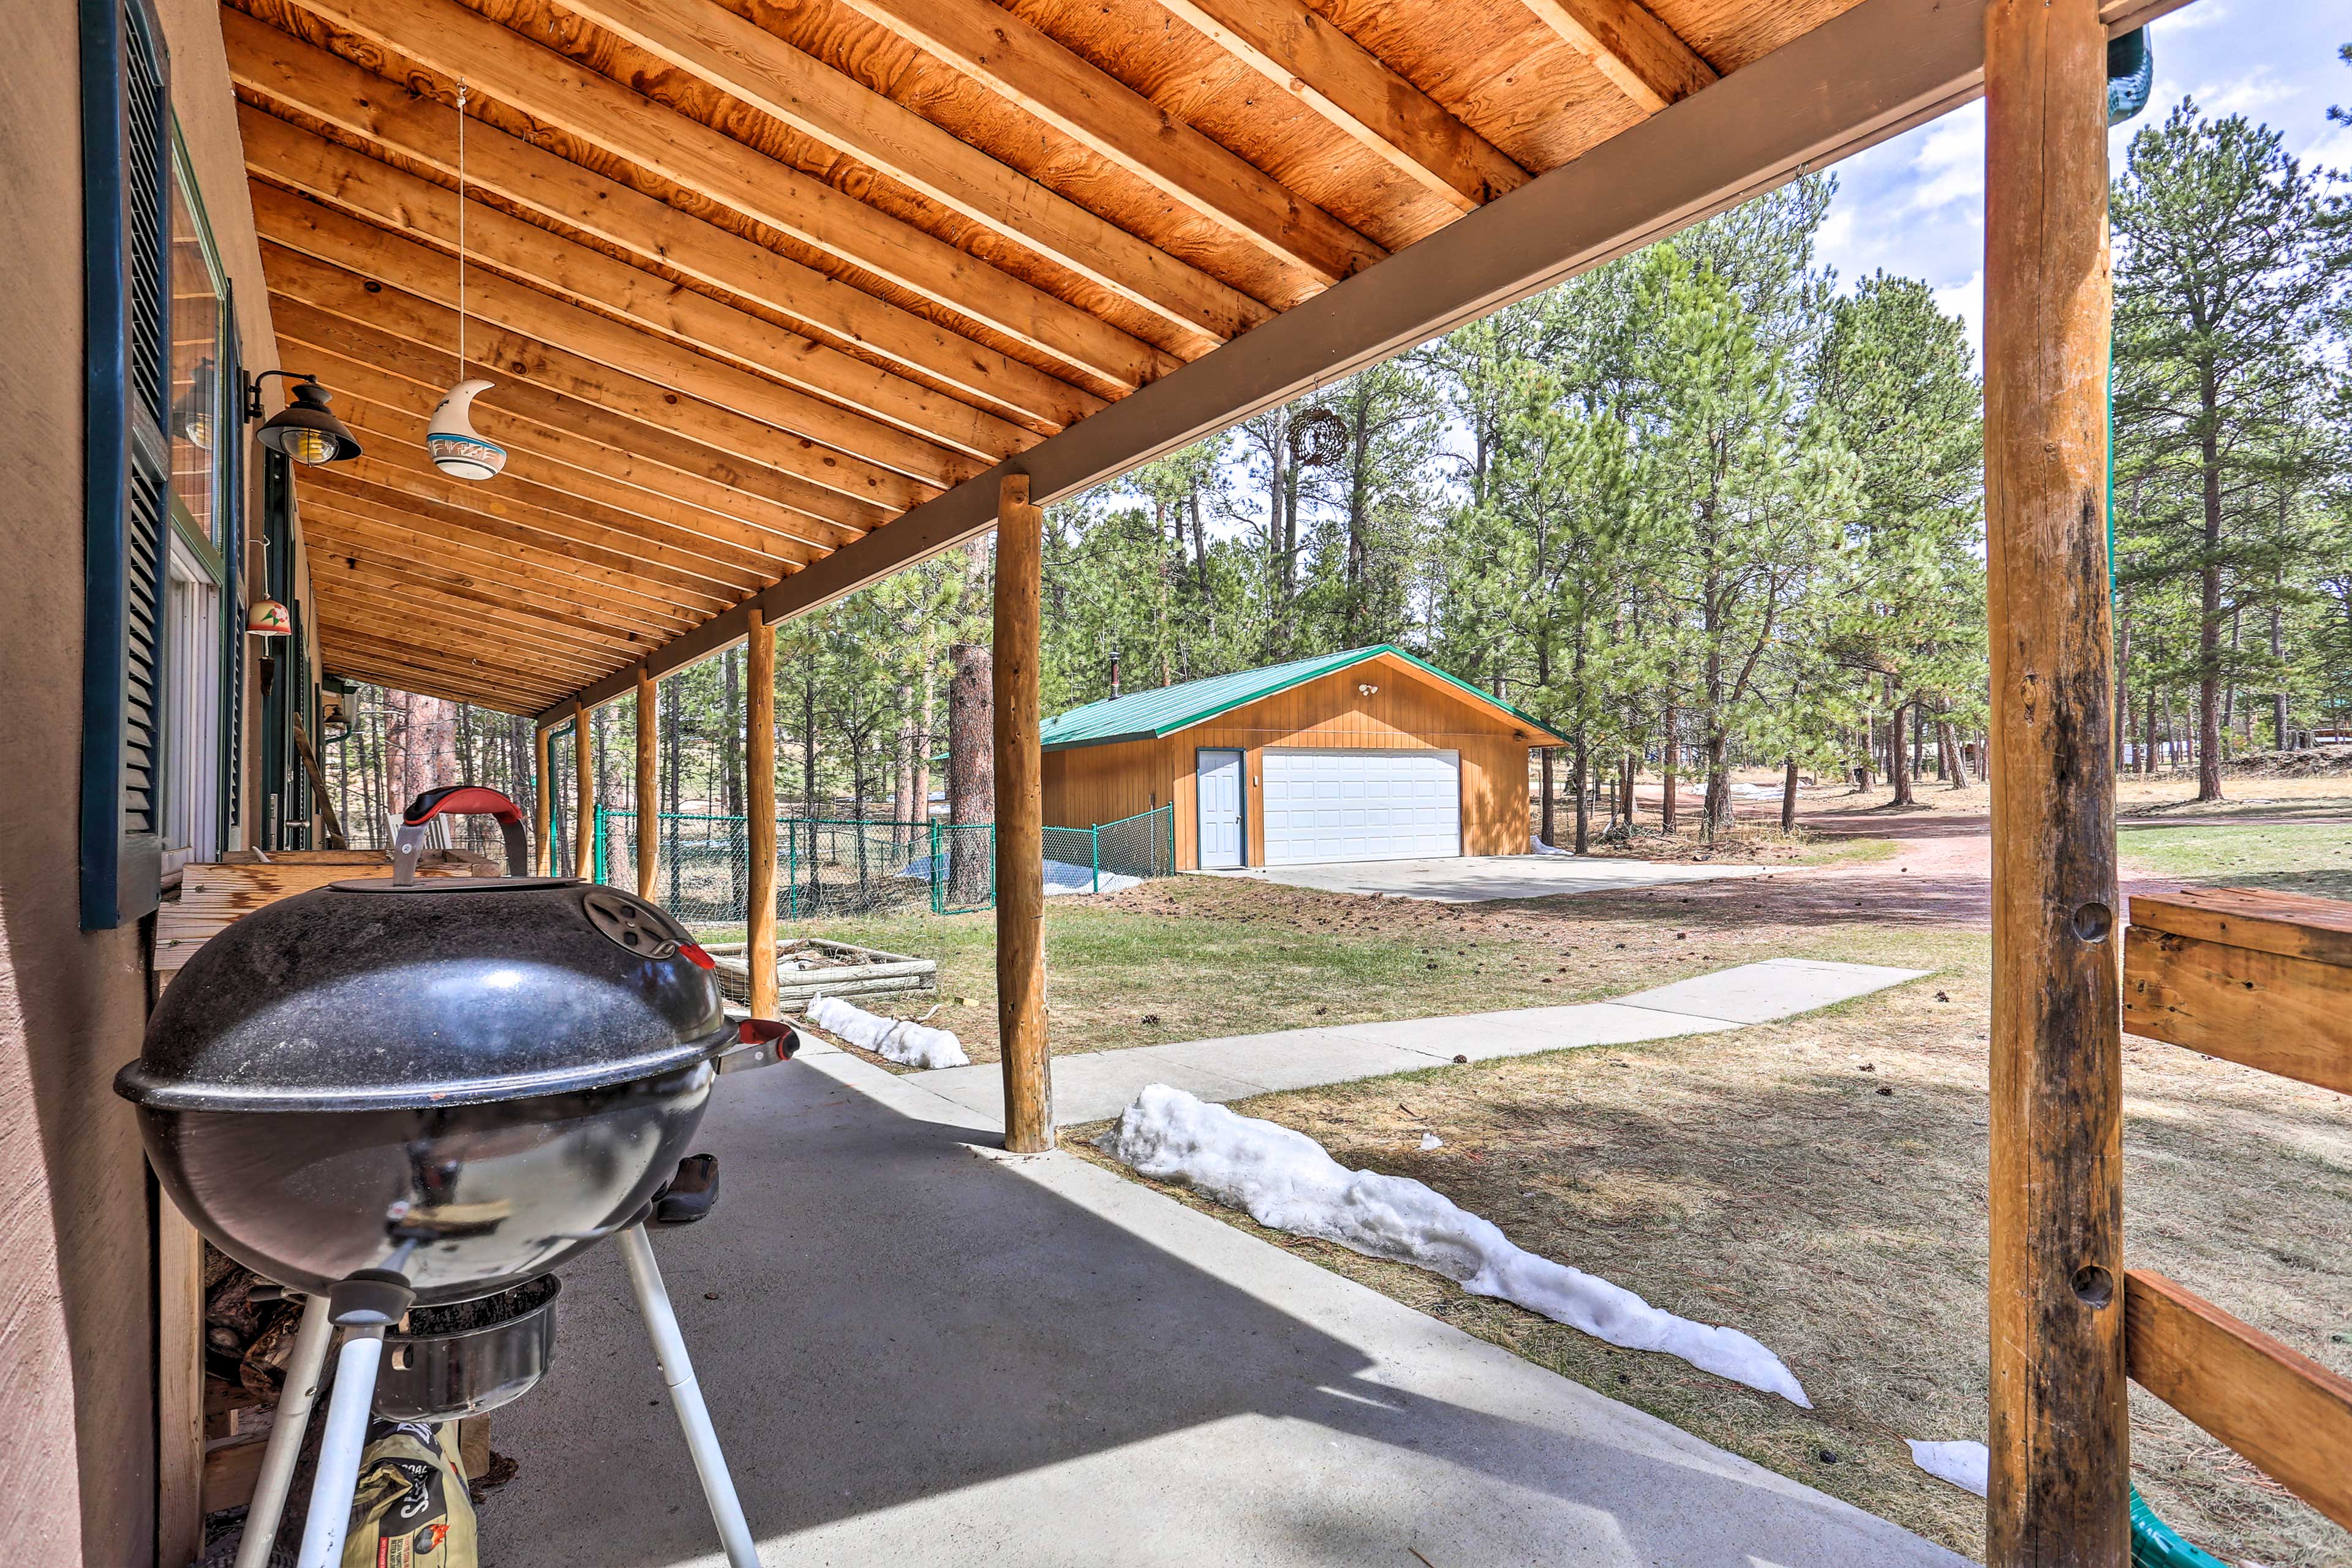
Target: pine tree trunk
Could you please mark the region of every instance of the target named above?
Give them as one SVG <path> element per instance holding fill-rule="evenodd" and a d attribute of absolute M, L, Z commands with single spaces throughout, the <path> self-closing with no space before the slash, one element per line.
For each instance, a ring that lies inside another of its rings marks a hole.
<path fill-rule="evenodd" d="M 1956 728 L 1948 718 L 1939 718 L 1937 723 L 1940 766 L 1948 789 L 1958 790 L 1967 787 L 1966 771 L 1962 762 Z"/>
<path fill-rule="evenodd" d="M 1622 818 L 1630 835 L 1633 824 L 1635 801 L 1635 761 L 1633 753 L 1629 751 L 1621 761 L 1619 779 L 1622 807 Z"/>
<path fill-rule="evenodd" d="M 1796 758 L 1791 754 L 1785 758 L 1780 822 L 1783 834 L 1794 833 L 1796 824 L 1799 781 L 1799 771 Z"/>
<path fill-rule="evenodd" d="M 2214 414 L 2217 392 L 2210 371 L 2202 384 L 2203 417 L 2200 446 L 2205 557 L 2200 574 L 2200 676 L 2198 725 L 2199 803 L 2222 799 L 2221 773 L 2221 570 L 2220 561 L 2223 515 L 2219 450 L 2219 425 Z"/>
<path fill-rule="evenodd" d="M 1589 854 L 1590 845 L 1588 753 L 1583 731 L 1580 725 L 1574 743 L 1573 783 L 1575 799 L 1573 852 L 1580 856 Z"/>
<path fill-rule="evenodd" d="M 1557 847 L 1555 837 L 1556 811 L 1555 747 L 1543 747 L 1540 762 L 1540 841 L 1549 847 Z"/>
<path fill-rule="evenodd" d="M 2158 694 L 2152 686 L 2147 692 L 2145 703 L 2146 716 L 2143 744 L 2141 748 L 2140 771 L 2144 776 L 2153 776 L 2156 771 L 2156 752 L 2158 737 Z"/>
<path fill-rule="evenodd" d="M 1894 790 L 1893 804 L 1896 805 L 1916 805 L 1907 752 L 1903 740 L 1903 717 L 1911 705 L 1899 703 L 1891 712 L 1889 723 L 1889 775 Z"/>
<path fill-rule="evenodd" d="M 961 830 L 950 840 L 949 874 L 952 900 L 960 906 L 971 906 L 985 900 L 991 860 L 984 833 L 972 830 L 993 820 L 993 782 L 992 653 L 988 644 L 957 643 L 951 650 L 953 668 L 949 694 L 950 768 L 949 787 L 950 821 Z"/>
<path fill-rule="evenodd" d="M 2287 735 L 2289 721 L 2289 696 L 2283 684 L 2273 695 L 2273 749 L 2282 752 L 2287 750 Z M 2281 609 L 2274 604 L 2270 610 L 2270 648 L 2274 663 L 2283 660 L 2283 632 Z"/>
<path fill-rule="evenodd" d="M 1677 828 L 1677 787 L 1679 765 L 1679 710 L 1671 695 L 1664 704 L 1662 721 L 1664 739 L 1663 752 L 1661 827 L 1666 833 L 1672 835 Z"/>

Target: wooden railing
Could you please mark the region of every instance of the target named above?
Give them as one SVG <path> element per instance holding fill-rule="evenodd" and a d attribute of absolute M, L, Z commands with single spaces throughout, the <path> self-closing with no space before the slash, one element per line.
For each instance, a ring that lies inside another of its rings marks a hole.
<path fill-rule="evenodd" d="M 2352 1095 L 2352 902 L 2248 889 L 2205 889 L 2133 899 L 2124 961 L 2124 1027 L 2127 1032 Z M 2131 1378 L 2330 1519 L 2352 1530 L 2352 1383 L 2150 1270 L 2126 1270 L 2126 1364 Z"/>

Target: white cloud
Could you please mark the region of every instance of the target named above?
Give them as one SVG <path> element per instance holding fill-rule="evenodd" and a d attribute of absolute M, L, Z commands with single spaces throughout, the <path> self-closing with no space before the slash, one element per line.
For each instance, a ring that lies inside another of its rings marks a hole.
<path fill-rule="evenodd" d="M 2264 63 L 2234 79 L 2201 85 L 2190 94 L 2206 115 L 2217 118 L 2238 114 L 2259 119 L 2266 110 L 2303 96 L 2305 88 L 2279 80 L 2270 66 Z"/>
<path fill-rule="evenodd" d="M 1912 211 L 1934 211 L 1962 201 L 1980 201 L 1984 188 L 1984 112 L 1980 102 L 1957 111 L 1926 127 L 1911 165 L 1916 181 L 1906 205 Z"/>

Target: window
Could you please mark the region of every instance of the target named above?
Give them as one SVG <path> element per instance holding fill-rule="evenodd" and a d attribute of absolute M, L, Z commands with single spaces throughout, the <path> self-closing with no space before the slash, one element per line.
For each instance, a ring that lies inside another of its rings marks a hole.
<path fill-rule="evenodd" d="M 80 831 L 80 923 L 87 930 L 113 928 L 150 912 L 160 900 L 163 837 L 160 809 L 163 651 L 161 632 L 169 553 L 171 300 L 168 270 L 172 176 L 166 58 L 160 24 L 145 0 L 80 0 L 86 290 L 85 628 Z"/>

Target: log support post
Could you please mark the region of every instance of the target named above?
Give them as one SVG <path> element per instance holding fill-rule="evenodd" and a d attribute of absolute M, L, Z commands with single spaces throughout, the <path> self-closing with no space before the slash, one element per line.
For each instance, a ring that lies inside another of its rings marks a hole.
<path fill-rule="evenodd" d="M 573 876 L 585 881 L 593 876 L 595 842 L 595 779 L 589 710 L 583 706 L 575 715 L 576 833 L 573 847 Z"/>
<path fill-rule="evenodd" d="M 551 762 L 551 731 L 541 726 L 534 731 L 533 873 L 541 877 L 552 876 L 553 781 Z"/>
<path fill-rule="evenodd" d="M 2128 1444 L 2121 1244 L 2119 948 L 2113 786 L 2113 669 L 2105 510 L 2105 394 L 2110 336 L 2105 34 L 2096 0 L 1990 0 L 1986 10 L 1986 486 L 1992 708 L 1992 1011 L 1990 1056 L 1990 1464 L 1986 1558 L 1990 1568 L 2126 1568 Z"/>
<path fill-rule="evenodd" d="M 778 1005 L 776 884 L 777 831 L 775 791 L 775 632 L 755 604 L 750 613 L 747 668 L 745 769 L 750 859 L 747 892 L 747 949 L 751 1012 L 756 1017 L 773 1018 Z"/>
<path fill-rule="evenodd" d="M 657 883 L 659 801 L 657 779 L 657 686 L 641 664 L 636 678 L 635 773 L 635 797 L 636 893 L 641 899 L 653 900 Z"/>
<path fill-rule="evenodd" d="M 998 516 L 994 591 L 993 665 L 993 755 L 997 824 L 995 842 L 998 1006 L 1005 1113 L 1005 1148 L 1015 1152 L 1037 1152 L 1052 1147 L 1053 1133 L 1046 1026 L 1039 689 L 1042 510 L 1031 504 L 1029 476 L 1015 473 L 1003 479 Z"/>

